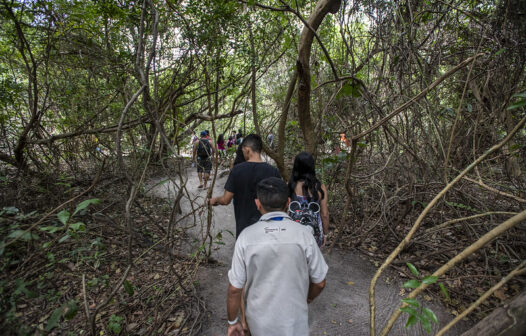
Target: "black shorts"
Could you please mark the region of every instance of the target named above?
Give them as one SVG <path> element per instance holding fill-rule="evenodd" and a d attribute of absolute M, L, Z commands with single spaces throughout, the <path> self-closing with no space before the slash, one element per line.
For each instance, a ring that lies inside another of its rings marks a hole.
<path fill-rule="evenodd" d="M 208 174 L 210 174 L 212 167 L 211 157 L 205 158 L 197 157 L 197 172 L 200 173 L 204 172 Z"/>

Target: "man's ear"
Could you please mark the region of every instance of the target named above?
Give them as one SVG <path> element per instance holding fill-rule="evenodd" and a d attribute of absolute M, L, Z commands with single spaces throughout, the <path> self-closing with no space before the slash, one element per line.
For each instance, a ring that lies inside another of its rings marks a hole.
<path fill-rule="evenodd" d="M 260 200 L 256 198 L 255 201 L 256 206 L 258 211 L 261 212 L 263 207 L 262 206 L 260 201 L 258 201 Z"/>
<path fill-rule="evenodd" d="M 290 196 L 287 200 L 286 204 L 284 208 L 284 212 L 287 212 L 288 211 L 288 207 L 289 207 L 291 201 Z"/>
<path fill-rule="evenodd" d="M 248 146 L 243 146 L 242 149 L 243 155 L 246 161 L 247 159 L 247 162 L 250 158 L 251 148 Z"/>

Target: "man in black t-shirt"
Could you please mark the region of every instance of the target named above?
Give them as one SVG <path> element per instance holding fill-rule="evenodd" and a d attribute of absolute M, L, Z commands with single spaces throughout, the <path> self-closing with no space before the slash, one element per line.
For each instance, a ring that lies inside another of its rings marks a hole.
<path fill-rule="evenodd" d="M 261 215 L 256 206 L 255 199 L 257 198 L 256 191 L 257 184 L 262 180 L 269 177 L 276 177 L 281 178 L 278 169 L 264 162 L 261 157 L 262 143 L 261 136 L 254 134 L 250 134 L 245 137 L 241 145 L 246 162 L 235 165 L 231 171 L 225 185 L 225 191 L 222 196 L 211 198 L 209 202 L 212 205 L 228 205 L 234 199 L 234 206 L 236 225 L 236 237 L 238 237 L 242 230 L 248 226 L 258 221 Z"/>

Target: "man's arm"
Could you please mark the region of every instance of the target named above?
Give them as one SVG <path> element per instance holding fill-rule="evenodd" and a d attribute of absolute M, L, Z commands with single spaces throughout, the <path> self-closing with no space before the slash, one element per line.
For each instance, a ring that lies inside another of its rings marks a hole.
<path fill-rule="evenodd" d="M 216 146 L 211 140 L 209 140 L 210 144 L 210 147 L 212 151 L 212 154 L 216 154 L 217 151 Z"/>
<path fill-rule="evenodd" d="M 211 198 L 209 202 L 211 206 L 220 205 L 229 205 L 232 200 L 234 196 L 234 194 L 233 193 L 226 190 L 225 191 L 223 195 L 219 197 L 215 197 Z"/>
<path fill-rule="evenodd" d="M 320 212 L 322 222 L 323 236 L 323 245 L 321 246 L 325 246 L 327 238 L 327 236 L 329 232 L 329 217 L 328 202 L 328 198 L 329 196 L 326 188 L 324 184 L 322 184 L 321 187 L 324 193 L 324 197 L 321 201 Z"/>
<path fill-rule="evenodd" d="M 308 297 L 307 298 L 307 303 L 311 303 L 323 290 L 325 286 L 326 282 L 325 278 L 322 282 L 316 284 L 311 282 L 309 285 Z"/>
<path fill-rule="evenodd" d="M 229 321 L 233 321 L 238 315 L 240 309 L 241 303 L 242 292 L 242 288 L 237 288 L 229 284 L 227 298 L 227 309 L 228 319 Z"/>
<path fill-rule="evenodd" d="M 193 146 L 192 151 L 192 162 L 195 162 L 196 156 L 196 152 L 198 142 L 199 144 L 199 139 L 198 141 L 194 142 L 192 148 Z"/>

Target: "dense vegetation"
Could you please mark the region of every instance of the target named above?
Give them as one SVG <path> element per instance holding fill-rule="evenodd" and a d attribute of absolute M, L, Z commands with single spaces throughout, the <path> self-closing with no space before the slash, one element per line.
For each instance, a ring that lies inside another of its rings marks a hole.
<path fill-rule="evenodd" d="M 181 212 L 179 201 L 186 195 L 185 172 L 191 135 L 208 128 L 213 138 L 239 128 L 245 133 L 276 134 L 276 147 L 264 148 L 286 178 L 294 155 L 302 149 L 315 153 L 320 175 L 330 191 L 332 246 L 347 249 L 356 248 L 370 255 L 383 268 L 390 264 L 413 278 L 405 262 L 413 263 L 423 275 L 429 275 L 491 231 L 485 245 L 436 276 L 449 296 L 443 302 L 458 313 L 513 270 L 521 274 L 496 290 L 493 299 L 484 302 L 470 317 L 477 321 L 501 302 L 524 290 L 526 175 L 526 70 L 526 2 L 518 0 L 373 1 L 303 0 L 204 0 L 130 1 L 0 0 L 0 68 L 0 257 L 1 329 L 11 334 L 33 334 L 36 330 L 76 334 L 81 330 L 88 332 L 166 334 L 177 329 L 181 334 L 198 334 L 203 315 L 203 303 L 195 287 L 195 273 L 218 238 L 209 235 L 210 219 L 201 219 L 206 208 L 202 199 L 192 200 L 192 213 Z M 153 200 L 144 183 L 153 176 L 169 176 L 178 187 L 174 202 Z M 184 240 L 187 223 L 203 226 L 202 248 L 190 256 L 174 253 Z M 348 142 L 339 139 L 345 132 Z"/>

